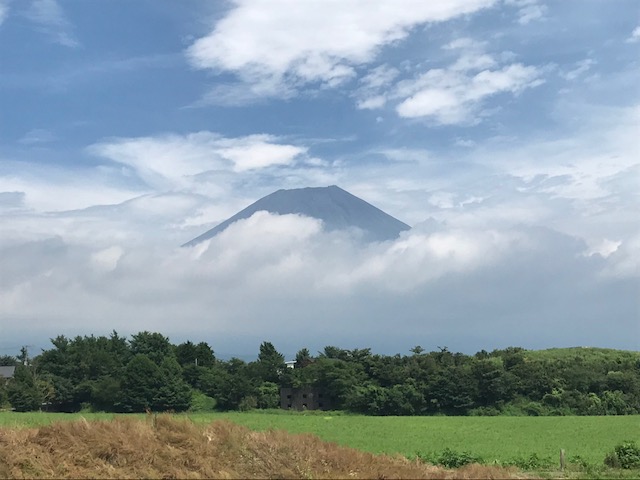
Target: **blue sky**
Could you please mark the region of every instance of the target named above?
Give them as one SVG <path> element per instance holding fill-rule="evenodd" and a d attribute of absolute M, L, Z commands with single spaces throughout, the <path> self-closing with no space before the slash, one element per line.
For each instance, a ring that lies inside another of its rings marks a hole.
<path fill-rule="evenodd" d="M 346 348 L 370 346 L 387 353 L 403 352 L 417 344 L 471 351 L 517 345 L 533 348 L 582 345 L 634 348 L 640 347 L 638 201 L 640 161 L 640 9 L 637 1 L 454 0 L 442 1 L 169 1 L 0 0 L 0 352 L 11 353 L 24 343 L 45 346 L 50 335 L 158 330 L 175 339 L 207 340 L 221 353 L 254 354 L 261 340 L 271 340 L 284 351 L 335 344 Z M 395 242 L 361 246 L 347 234 L 327 233 L 311 218 L 265 215 L 250 219 L 196 250 L 177 247 L 276 189 L 336 184 L 415 227 Z"/>

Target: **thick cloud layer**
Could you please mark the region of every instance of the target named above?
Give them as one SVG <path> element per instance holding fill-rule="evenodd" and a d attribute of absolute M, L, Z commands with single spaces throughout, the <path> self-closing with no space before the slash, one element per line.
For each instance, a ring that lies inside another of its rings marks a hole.
<path fill-rule="evenodd" d="M 545 228 L 451 229 L 432 221 L 418 226 L 394 242 L 362 244 L 345 233 L 325 233 L 319 220 L 291 215 L 279 216 L 260 211 L 249 219 L 237 222 L 215 238 L 194 248 L 138 248 L 115 242 L 72 244 L 57 236 L 27 243 L 5 242 L 0 251 L 0 268 L 3 272 L 0 317 L 10 320 L 4 331 L 12 337 L 26 338 L 21 326 L 30 325 L 29 337 L 44 337 L 64 333 L 106 333 L 112 329 L 129 334 L 144 329 L 161 331 L 173 338 L 207 339 L 222 353 L 235 353 L 263 340 L 271 340 L 290 353 L 303 346 L 319 349 L 325 345 L 372 346 L 387 352 L 405 351 L 416 344 L 431 347 L 444 344 L 467 351 L 511 345 L 530 347 L 592 344 L 597 337 L 599 346 L 634 347 L 638 332 L 636 303 L 632 294 L 638 278 L 617 272 L 618 255 L 585 255 L 586 245 L 582 241 Z"/>

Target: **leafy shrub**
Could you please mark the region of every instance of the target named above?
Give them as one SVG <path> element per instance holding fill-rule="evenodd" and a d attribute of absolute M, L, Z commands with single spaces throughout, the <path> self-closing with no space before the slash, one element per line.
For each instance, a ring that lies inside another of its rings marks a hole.
<path fill-rule="evenodd" d="M 408 455 L 408 459 L 414 461 L 412 460 L 419 459 L 422 463 L 436 464 L 438 456 L 434 453 L 429 453 L 429 454 L 421 452 L 416 452 L 415 455 Z"/>
<path fill-rule="evenodd" d="M 468 414 L 471 416 L 497 416 L 501 415 L 501 411 L 495 407 L 489 406 L 482 406 L 470 410 Z"/>
<path fill-rule="evenodd" d="M 634 441 L 626 441 L 615 446 L 613 451 L 607 454 L 604 460 L 605 465 L 614 468 L 633 469 L 640 468 L 640 448 Z"/>
<path fill-rule="evenodd" d="M 245 396 L 240 402 L 238 408 L 241 411 L 249 411 L 254 409 L 258 406 L 256 397 L 254 396 Z"/>
<path fill-rule="evenodd" d="M 569 462 L 577 465 L 584 469 L 588 468 L 590 465 L 588 461 L 581 456 L 579 455 L 574 455 L 569 458 Z"/>
<path fill-rule="evenodd" d="M 604 464 L 612 468 L 620 468 L 620 462 L 615 452 L 613 451 L 612 451 L 608 453 L 607 454 L 604 459 Z"/>
<path fill-rule="evenodd" d="M 436 460 L 436 463 L 447 468 L 458 468 L 471 463 L 482 463 L 482 459 L 473 455 L 468 452 L 457 452 L 448 448 L 445 448 Z"/>
<path fill-rule="evenodd" d="M 216 400 L 213 398 L 197 390 L 193 390 L 192 394 L 191 405 L 188 411 L 195 412 L 210 412 L 215 410 L 216 404 Z"/>
<path fill-rule="evenodd" d="M 545 415 L 546 410 L 543 405 L 538 402 L 533 402 L 533 401 L 523 405 L 522 409 L 527 415 L 532 416 L 541 416 Z"/>
<path fill-rule="evenodd" d="M 595 478 L 602 476 L 601 471 L 602 467 L 592 463 L 577 454 L 569 458 L 569 463 L 578 466 L 584 473 L 586 477 Z"/>
<path fill-rule="evenodd" d="M 506 462 L 506 465 L 514 466 L 520 469 L 525 470 L 534 470 L 549 466 L 553 463 L 547 458 L 544 459 L 539 457 L 535 452 L 527 457 L 518 457 Z"/>

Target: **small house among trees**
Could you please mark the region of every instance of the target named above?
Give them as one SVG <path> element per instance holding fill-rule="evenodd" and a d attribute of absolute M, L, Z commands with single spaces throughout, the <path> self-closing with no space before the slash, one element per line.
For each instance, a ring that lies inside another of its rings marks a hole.
<path fill-rule="evenodd" d="M 6 382 L 14 377 L 15 370 L 16 366 L 0 366 L 0 382 Z"/>

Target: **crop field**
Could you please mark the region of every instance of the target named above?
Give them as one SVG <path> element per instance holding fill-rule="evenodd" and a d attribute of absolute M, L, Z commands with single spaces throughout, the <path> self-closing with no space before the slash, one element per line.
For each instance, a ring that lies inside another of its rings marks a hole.
<path fill-rule="evenodd" d="M 629 440 L 640 442 L 640 416 L 557 417 L 380 417 L 341 415 L 283 415 L 263 413 L 191 414 L 192 419 L 197 422 L 206 422 L 221 416 L 255 430 L 282 429 L 293 433 L 308 432 L 316 434 L 322 439 L 373 453 L 399 453 L 406 456 L 412 456 L 419 453 L 428 458 L 432 458 L 446 448 L 460 452 L 466 451 L 488 463 L 496 461 L 503 463 L 526 459 L 535 454 L 543 463 L 555 464 L 559 462 L 559 449 L 564 449 L 568 460 L 580 458 L 590 464 L 601 465 L 605 456 L 616 444 Z"/>
<path fill-rule="evenodd" d="M 605 456 L 616 444 L 629 440 L 640 442 L 640 416 L 558 417 L 372 417 L 327 412 L 287 413 L 278 410 L 262 412 L 197 413 L 178 415 L 188 417 L 195 423 L 201 424 L 224 418 L 254 430 L 283 430 L 293 433 L 312 433 L 327 441 L 373 453 L 401 454 L 410 457 L 418 455 L 426 459 L 436 458 L 445 448 L 458 452 L 467 452 L 486 463 L 525 464 L 533 456 L 541 466 L 558 464 L 560 449 L 564 449 L 568 462 L 601 465 Z M 33 427 L 63 420 L 77 419 L 81 416 L 89 420 L 114 418 L 114 414 L 90 413 L 82 414 L 26 413 L 2 412 L 0 416 L 0 427 Z"/>

